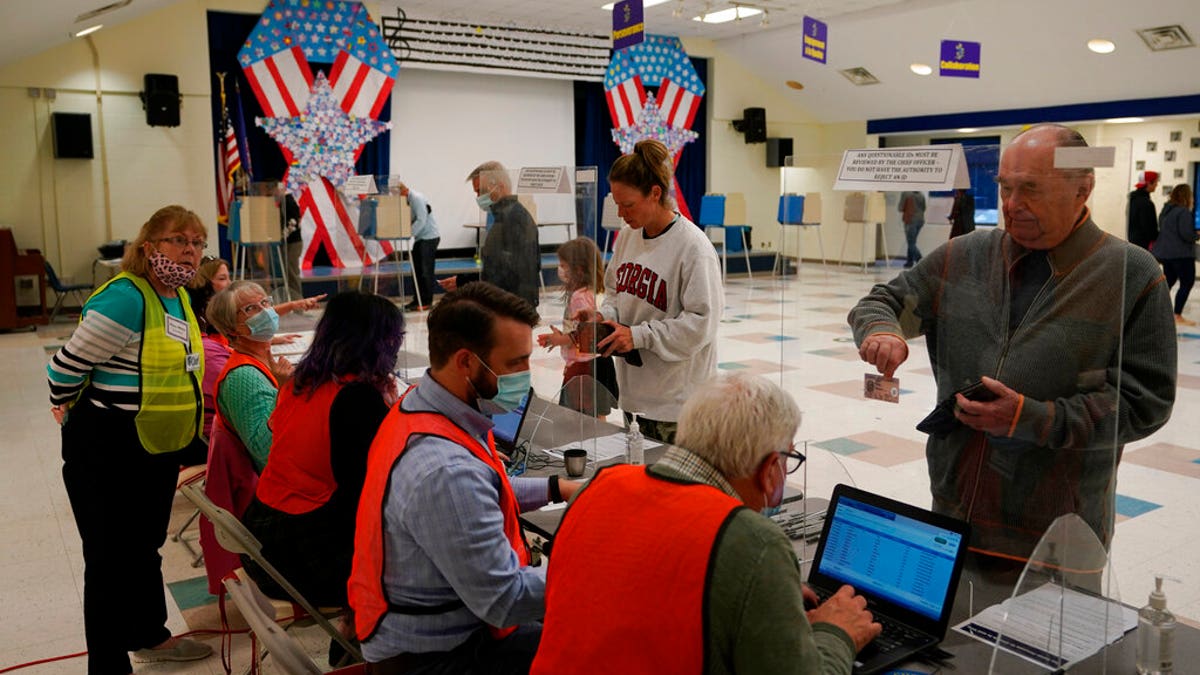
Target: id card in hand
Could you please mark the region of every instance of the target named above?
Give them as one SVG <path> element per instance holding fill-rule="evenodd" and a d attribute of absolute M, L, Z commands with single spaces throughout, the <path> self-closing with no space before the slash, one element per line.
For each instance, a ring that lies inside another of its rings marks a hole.
<path fill-rule="evenodd" d="M 864 397 L 870 399 L 894 403 L 899 403 L 899 381 L 895 378 L 888 378 L 878 374 L 868 373 L 864 375 Z"/>

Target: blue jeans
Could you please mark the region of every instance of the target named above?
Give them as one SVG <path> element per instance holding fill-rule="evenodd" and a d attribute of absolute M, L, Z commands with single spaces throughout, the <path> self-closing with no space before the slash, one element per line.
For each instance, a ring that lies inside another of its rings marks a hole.
<path fill-rule="evenodd" d="M 917 246 L 917 239 L 920 231 L 924 224 L 924 220 L 919 220 L 904 225 L 907 246 L 906 263 L 914 264 L 920 260 L 922 256 Z"/>

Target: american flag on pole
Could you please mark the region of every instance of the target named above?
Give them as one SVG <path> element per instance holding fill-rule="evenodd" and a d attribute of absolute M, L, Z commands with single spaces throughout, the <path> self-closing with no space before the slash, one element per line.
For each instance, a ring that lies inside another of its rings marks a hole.
<path fill-rule="evenodd" d="M 217 182 L 218 222 L 222 224 L 229 224 L 229 211 L 233 200 L 234 174 L 242 165 L 238 148 L 237 138 L 228 113 L 224 83 L 225 73 L 218 73 L 220 84 L 220 95 L 222 120 L 221 124 L 222 130 L 217 146 L 218 165 Z"/>
<path fill-rule="evenodd" d="M 333 64 L 328 81 L 340 106 L 350 117 L 375 119 L 389 97 L 399 65 L 362 3 L 343 0 L 270 0 L 260 20 L 238 53 L 239 62 L 267 117 L 301 117 L 308 110 L 314 87 L 314 73 L 309 63 Z M 353 203 L 346 203 L 327 177 L 309 183 L 297 200 L 301 208 L 301 230 L 304 241 L 303 265 L 309 269 L 318 248 L 324 245 L 335 266 L 369 266 L 391 247 L 361 240 L 355 228 L 356 212 Z M 284 146 L 283 155 L 290 165 L 297 158 Z M 361 144 L 354 153 L 354 160 L 362 150 Z"/>

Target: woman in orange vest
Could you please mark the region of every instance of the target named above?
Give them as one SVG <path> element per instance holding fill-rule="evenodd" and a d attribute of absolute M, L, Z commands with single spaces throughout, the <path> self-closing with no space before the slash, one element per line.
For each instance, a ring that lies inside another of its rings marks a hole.
<path fill-rule="evenodd" d="M 240 518 L 254 495 L 259 473 L 265 465 L 272 438 L 269 419 L 275 407 L 279 386 L 291 377 L 293 366 L 285 358 L 272 356 L 270 349 L 278 324 L 278 316 L 263 288 L 252 281 L 237 281 L 212 297 L 207 304 L 207 322 L 226 339 L 232 350 L 214 384 L 215 418 L 211 430 L 205 492 L 213 502 Z M 241 565 L 238 556 L 225 550 L 217 543 L 211 523 L 202 518 L 200 526 L 202 546 L 210 593 L 222 593 L 221 578 Z"/>
<path fill-rule="evenodd" d="M 342 607 L 347 605 L 346 585 L 350 572 L 357 506 L 366 470 L 367 451 L 382 420 L 399 395 L 393 373 L 404 336 L 403 313 L 385 297 L 349 291 L 332 297 L 317 325 L 309 350 L 296 367 L 290 384 L 282 387 L 270 421 L 273 445 L 243 521 L 263 545 L 262 554 L 308 599 L 318 605 Z M 268 596 L 283 596 L 283 592 L 260 567 L 243 558 L 246 569 Z"/>

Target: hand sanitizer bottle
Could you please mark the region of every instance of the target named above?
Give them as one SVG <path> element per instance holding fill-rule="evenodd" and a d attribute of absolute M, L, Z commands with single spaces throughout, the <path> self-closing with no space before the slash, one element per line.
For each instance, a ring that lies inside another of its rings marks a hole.
<path fill-rule="evenodd" d="M 626 438 L 627 446 L 627 455 L 628 463 L 632 465 L 644 465 L 644 459 L 643 437 L 640 431 L 637 414 L 633 414 Z"/>
<path fill-rule="evenodd" d="M 1149 596 L 1149 603 L 1139 611 L 1138 617 L 1136 669 L 1140 675 L 1154 675 L 1173 673 L 1173 635 L 1176 623 L 1174 616 L 1166 608 L 1166 597 L 1162 590 L 1163 576 L 1155 576 L 1155 589 Z"/>

